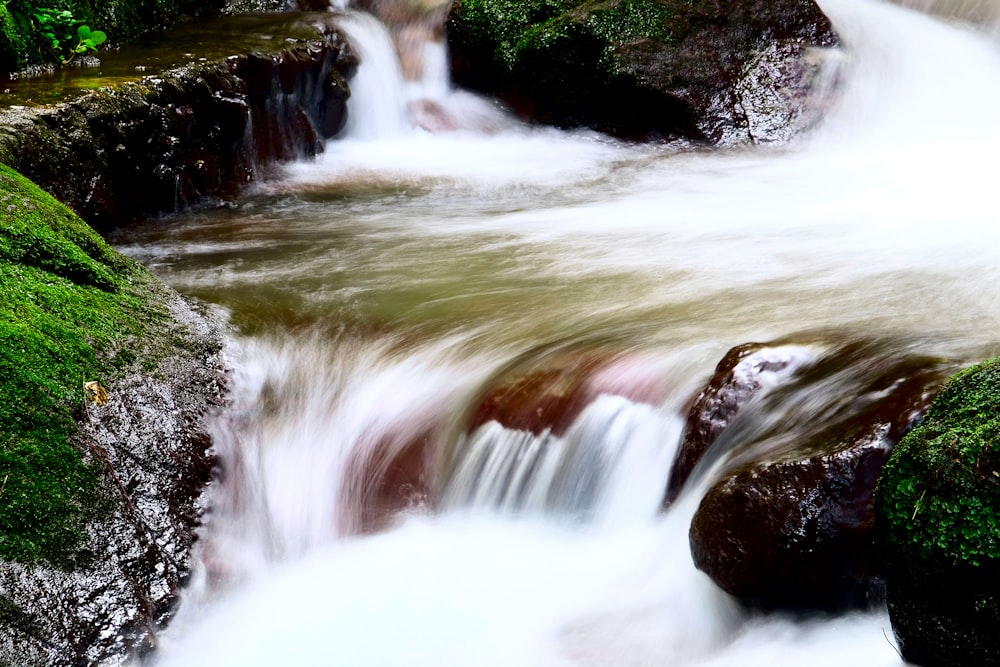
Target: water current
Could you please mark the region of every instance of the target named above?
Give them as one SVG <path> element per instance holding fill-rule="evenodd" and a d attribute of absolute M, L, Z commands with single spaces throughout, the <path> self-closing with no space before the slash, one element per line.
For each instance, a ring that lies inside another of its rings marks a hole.
<path fill-rule="evenodd" d="M 928 3 L 916 10 L 864 0 L 823 1 L 845 45 L 829 58 L 840 74 L 835 104 L 820 127 L 791 146 L 732 150 L 686 150 L 620 143 L 600 135 L 522 126 L 489 102 L 449 87 L 441 44 L 426 46 L 424 80 L 405 81 L 383 27 L 359 14 L 343 19 L 364 58 L 350 101 L 351 125 L 316 160 L 284 166 L 235 203 L 145 225 L 116 238 L 117 245 L 181 291 L 216 305 L 232 322 L 233 404 L 213 425 L 221 472 L 212 487 L 195 573 L 176 620 L 161 635 L 156 664 L 415 666 L 900 665 L 884 610 L 810 618 L 753 615 L 736 606 L 690 563 L 687 532 L 704 480 L 664 513 L 659 508 L 685 405 L 729 347 L 815 331 L 879 340 L 964 363 L 1000 354 L 1000 225 L 996 185 L 1000 138 L 1000 55 L 994 4 Z M 623 361 L 605 383 L 619 389 L 597 398 L 562 436 L 538 437 L 489 424 L 466 437 L 460 428 L 485 381 L 518 358 L 545 358 L 580 349 L 608 351 Z M 430 501 L 416 489 L 407 510 L 374 535 L 359 535 L 381 454 L 402 451 L 416 439 L 435 452 L 440 497 Z M 454 131 L 433 133 L 414 127 L 408 104 L 427 97 L 460 121 Z"/>

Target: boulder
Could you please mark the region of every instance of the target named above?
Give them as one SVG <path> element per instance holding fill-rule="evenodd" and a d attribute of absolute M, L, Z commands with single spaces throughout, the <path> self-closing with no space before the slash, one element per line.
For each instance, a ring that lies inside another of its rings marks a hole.
<path fill-rule="evenodd" d="M 920 418 L 943 379 L 945 366 L 940 360 L 899 354 L 869 343 L 851 342 L 830 347 L 814 362 L 800 368 L 783 386 L 771 390 L 762 400 L 740 415 L 740 438 L 730 444 L 722 471 L 704 496 L 691 524 L 690 541 L 694 563 L 723 589 L 751 605 L 766 608 L 842 609 L 868 605 L 879 599 L 880 581 L 872 544 L 873 520 L 872 497 L 876 478 L 895 444 Z"/>
<path fill-rule="evenodd" d="M 182 209 L 209 198 L 230 198 L 256 178 L 260 168 L 276 161 L 315 155 L 346 122 L 347 79 L 353 74 L 357 61 L 338 29 L 333 13 L 289 14 L 260 25 L 251 17 L 231 17 L 200 25 L 191 39 L 196 54 L 206 48 L 198 38 L 215 26 L 221 31 L 266 29 L 265 35 L 288 35 L 277 47 L 209 59 L 78 94 L 50 106 L 21 104 L 0 111 L 0 159 L 46 189 L 101 231 L 113 229 L 145 216 Z M 138 63 L 149 53 L 132 52 Z M 127 51 L 113 57 L 129 58 Z"/>
<path fill-rule="evenodd" d="M 585 126 L 623 137 L 681 139 L 710 144 L 766 143 L 786 140 L 816 122 L 824 101 L 822 54 L 815 47 L 831 47 L 839 42 L 828 19 L 812 0 L 716 0 L 709 2 L 669 0 L 457 0 L 447 23 L 453 75 L 458 84 L 500 97 L 525 118 L 566 127 Z"/>
<path fill-rule="evenodd" d="M 889 615 L 904 658 L 912 664 L 932 666 L 1000 665 L 1000 635 L 996 632 L 1000 610 L 1000 358 L 959 372 L 938 395 L 922 423 L 907 435 L 893 453 L 879 478 L 875 496 L 876 538 L 886 573 Z"/>
<path fill-rule="evenodd" d="M 158 282 L 140 266 L 114 252 L 81 219 L 14 171 L 0 164 L 0 427 L 4 444 L 0 449 L 0 664 L 69 666 L 87 664 L 117 664 L 155 644 L 157 629 L 169 619 L 190 567 L 190 554 L 200 516 L 199 499 L 210 476 L 211 462 L 205 417 L 223 404 L 226 385 L 221 352 L 222 338 L 220 323 Z"/>

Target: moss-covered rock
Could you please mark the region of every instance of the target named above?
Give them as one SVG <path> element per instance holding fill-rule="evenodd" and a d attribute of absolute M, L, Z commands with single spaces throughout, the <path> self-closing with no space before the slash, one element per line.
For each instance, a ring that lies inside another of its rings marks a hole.
<path fill-rule="evenodd" d="M 0 665 L 57 665 L 102 664 L 119 660 L 147 639 L 158 621 L 168 614 L 186 570 L 198 514 L 195 502 L 209 476 L 203 418 L 208 407 L 221 401 L 220 336 L 216 326 L 191 311 L 190 306 L 134 262 L 118 254 L 70 210 L 9 167 L 0 164 Z"/>
<path fill-rule="evenodd" d="M 681 137 L 716 143 L 775 140 L 784 136 L 784 126 L 803 127 L 809 120 L 806 101 L 818 68 L 809 65 L 805 47 L 833 45 L 838 40 L 828 20 L 811 0 L 693 2 L 679 0 L 461 0 L 454 5 L 448 26 L 454 74 L 459 83 L 501 96 L 526 117 L 566 126 L 585 125 L 620 135 Z M 757 120 L 755 98 L 762 95 L 778 102 L 766 114 L 785 114 L 782 128 Z M 748 89 L 744 81 L 767 84 L 767 91 Z M 760 77 L 760 68 L 782 72 L 781 77 Z M 767 133 L 753 131 L 764 126 L 770 128 Z"/>
<path fill-rule="evenodd" d="M 128 336 L 141 336 L 149 321 L 157 317 L 128 280 L 140 274 L 137 268 L 113 253 L 93 231 L 66 209 L 7 167 L 0 166 L 0 208 L 4 219 L 0 227 L 0 411 L 0 479 L 4 485 L 0 501 L 0 557 L 31 561 L 41 559 L 64 562 L 72 558 L 85 520 L 93 515 L 96 472 L 70 444 L 70 434 L 74 431 L 73 412 L 84 404 L 84 382 L 104 380 Z"/>
<path fill-rule="evenodd" d="M 935 400 L 924 421 L 899 444 L 879 478 L 875 499 L 878 542 L 888 576 L 888 600 L 891 619 L 905 659 L 920 665 L 977 665 L 1000 664 L 1000 636 L 996 631 L 1000 610 L 1000 358 L 957 373 Z"/>

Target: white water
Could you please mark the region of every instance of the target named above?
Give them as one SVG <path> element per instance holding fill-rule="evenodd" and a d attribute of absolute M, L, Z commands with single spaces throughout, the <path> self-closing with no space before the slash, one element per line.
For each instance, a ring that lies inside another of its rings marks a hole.
<path fill-rule="evenodd" d="M 436 84 L 407 89 L 390 57 L 358 73 L 348 133 L 315 162 L 297 165 L 235 213 L 195 219 L 122 246 L 179 288 L 227 306 L 245 333 L 234 344 L 236 399 L 216 428 L 222 471 L 202 544 L 204 560 L 177 619 L 162 637 L 158 660 L 167 665 L 525 666 L 756 665 L 899 666 L 882 611 L 811 620 L 747 616 L 695 570 L 688 555 L 687 528 L 701 489 L 691 490 L 664 515 L 657 513 L 685 402 L 729 346 L 820 327 L 887 337 L 913 348 L 968 360 L 996 353 L 1000 314 L 996 177 L 1000 143 L 1000 56 L 994 38 L 892 6 L 856 0 L 822 2 L 845 41 L 840 99 L 821 128 L 795 146 L 779 150 L 685 153 L 623 145 L 590 134 L 521 128 L 484 102 Z M 479 386 L 496 369 L 536 346 L 609 338 L 639 359 L 614 382 L 651 387 L 652 405 L 607 395 L 592 404 L 563 436 L 532 436 L 488 426 L 466 438 L 452 438 Z M 427 431 L 445 448 L 457 447 L 437 514 L 418 508 L 382 535 L 354 537 L 359 492 L 350 462 L 381 447 L 402 448 L 411 435 Z M 458 132 L 434 135 L 414 128 L 406 113 L 416 98 L 428 97 L 462 122 Z M 350 31 L 378 53 L 372 25 L 355 18 Z"/>

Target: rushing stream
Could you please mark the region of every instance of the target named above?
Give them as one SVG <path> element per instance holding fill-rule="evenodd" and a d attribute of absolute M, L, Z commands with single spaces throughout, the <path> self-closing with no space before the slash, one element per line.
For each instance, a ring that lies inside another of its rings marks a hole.
<path fill-rule="evenodd" d="M 808 331 L 872 337 L 965 363 L 1000 353 L 1000 259 L 996 179 L 1000 142 L 1000 49 L 989 28 L 997 14 L 992 4 L 924 10 L 981 22 L 974 29 L 891 5 L 852 0 L 822 2 L 842 37 L 837 104 L 821 127 L 791 147 L 708 152 L 622 144 L 598 135 L 523 127 L 483 100 L 448 88 L 440 44 L 427 46 L 424 82 L 404 82 L 387 37 L 375 22 L 355 14 L 344 23 L 365 57 L 350 104 L 351 126 L 317 160 L 287 166 L 232 205 L 146 225 L 117 237 L 117 245 L 181 291 L 222 307 L 233 322 L 234 402 L 214 426 L 221 473 L 213 487 L 195 575 L 177 618 L 160 639 L 162 664 L 406 666 L 900 665 L 884 610 L 814 619 L 751 615 L 736 606 L 690 563 L 687 530 L 705 481 L 663 514 L 659 509 L 685 406 L 729 347 Z M 559 354 L 569 348 L 613 350 L 625 361 L 604 382 L 620 390 L 596 399 L 561 437 L 540 438 L 488 424 L 467 438 L 458 432 L 484 382 L 515 359 Z M 425 437 L 438 446 L 441 490 L 432 512 L 415 491 L 411 509 L 384 531 L 364 537 L 366 466 L 377 466 L 379 452 Z M 435 97 L 466 129 L 434 134 L 411 127 L 406 104 L 417 97 Z"/>

